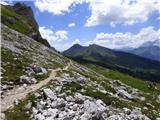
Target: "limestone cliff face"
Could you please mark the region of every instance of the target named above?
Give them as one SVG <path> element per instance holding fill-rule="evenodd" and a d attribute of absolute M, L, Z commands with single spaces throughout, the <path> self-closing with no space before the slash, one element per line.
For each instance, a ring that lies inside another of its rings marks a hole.
<path fill-rule="evenodd" d="M 27 35 L 37 41 L 49 47 L 50 47 L 50 46 L 47 40 L 43 39 L 39 31 L 39 27 L 34 17 L 34 12 L 33 14 L 32 8 L 23 3 L 17 2 L 19 3 L 17 3 L 13 6 L 2 6 L 2 13 L 1 17 L 2 19 L 2 23 L 3 23 L 11 28 L 16 30 Z"/>

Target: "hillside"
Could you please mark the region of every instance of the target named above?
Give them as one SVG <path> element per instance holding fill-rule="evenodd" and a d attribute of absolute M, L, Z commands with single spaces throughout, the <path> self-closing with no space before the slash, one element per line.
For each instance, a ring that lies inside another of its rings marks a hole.
<path fill-rule="evenodd" d="M 1 110 L 0 119 L 3 120 L 124 120 L 156 120 L 160 119 L 160 84 L 142 80 L 122 73 L 101 67 L 91 63 L 83 65 L 76 62 L 64 56 L 54 49 L 34 39 L 22 31 L 24 30 L 21 25 L 9 26 L 2 23 L 1 26 L 1 81 L 0 89 L 1 97 Z M 108 56 L 115 58 L 114 51 L 104 48 L 98 51 L 101 55 Z M 69 51 L 69 53 L 74 53 L 83 51 L 83 49 L 87 50 L 92 53 L 87 47 L 82 47 L 76 44 L 76 49 Z M 104 49 L 109 53 L 103 53 Z M 12 12 L 15 12 L 14 9 L 10 9 Z M 154 65 L 151 68 L 156 69 Z M 86 53 L 86 56 L 91 54 Z M 35 27 L 32 24 L 31 27 Z"/>
<path fill-rule="evenodd" d="M 32 11 L 31 7 L 28 6 L 22 3 L 18 3 L 20 2 L 16 3 L 14 6 L 6 5 L 8 6 L 1 5 L 1 17 L 2 23 L 15 30 L 27 35 L 28 36 L 41 43 L 49 47 L 50 47 L 50 46 L 47 40 L 43 39 L 40 34 L 39 29 L 39 27 L 34 17 L 33 11 Z"/>
<path fill-rule="evenodd" d="M 68 59 L 54 51 L 52 48 L 49 48 L 35 41 L 27 36 L 15 31 L 10 29 L 6 26 L 2 24 L 2 92 L 1 90 L 2 98 L 2 109 L 9 99 L 5 98 L 10 96 L 10 94 L 15 96 L 22 93 L 30 88 L 34 85 L 42 84 L 41 83 L 42 80 L 48 77 L 35 72 L 31 71 L 29 66 L 34 63 L 46 69 L 48 74 L 50 69 L 62 69 L 57 73 L 56 78 L 48 79 L 50 81 L 47 85 L 29 95 L 22 101 L 17 100 L 15 101 L 16 105 L 11 107 L 10 109 L 5 110 L 1 117 L 4 118 L 4 115 L 7 120 L 22 120 L 35 119 L 39 120 L 48 118 L 56 119 L 56 115 L 60 119 L 71 119 L 76 118 L 77 115 L 81 120 L 88 119 L 103 119 L 114 120 L 118 118 L 140 119 L 142 117 L 145 119 L 154 119 L 158 117 L 159 109 L 159 100 L 157 94 L 160 90 L 159 84 L 152 88 L 147 87 L 147 85 L 152 85 L 152 83 L 147 82 L 143 82 L 142 87 L 140 83 L 138 88 L 133 84 L 131 88 L 128 84 L 125 84 L 118 80 L 114 79 L 109 79 L 98 72 L 97 69 L 94 72 L 94 68 L 90 69 L 86 67 Z M 17 82 L 25 75 L 26 76 L 34 78 L 34 76 L 39 83 L 34 83 L 26 84 L 25 81 L 21 82 Z M 13 90 L 19 92 L 15 94 L 11 94 Z M 66 65 L 70 62 L 70 66 Z M 150 112 L 147 112 L 149 108 Z M 110 111 L 113 111 L 112 115 Z M 138 80 L 134 79 L 137 81 L 142 81 Z M 67 68 L 64 66 L 68 66 Z M 8 99 L 5 101 L 3 100 Z"/>
<path fill-rule="evenodd" d="M 74 59 L 80 62 L 85 63 L 92 63 L 97 64 L 104 67 L 120 71 L 143 79 L 146 79 L 159 82 L 160 76 L 159 72 L 160 72 L 159 67 L 160 69 L 160 62 L 156 61 L 154 61 L 140 57 L 139 56 L 128 53 L 116 51 L 109 49 L 93 44 L 88 47 L 84 47 L 79 45 L 75 45 L 73 46 L 69 49 L 63 52 L 64 55 Z"/>

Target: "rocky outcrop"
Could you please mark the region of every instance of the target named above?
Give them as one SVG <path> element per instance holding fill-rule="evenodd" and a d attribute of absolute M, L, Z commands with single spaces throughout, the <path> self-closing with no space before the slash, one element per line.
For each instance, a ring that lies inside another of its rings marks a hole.
<path fill-rule="evenodd" d="M 10 14 L 5 14 L 7 13 L 3 12 L 3 8 L 2 11 L 1 17 L 2 19 L 2 23 L 3 23 L 12 28 L 12 29 L 16 29 L 16 30 L 25 34 L 37 41 L 49 47 L 50 47 L 50 46 L 47 40 L 42 38 L 42 37 L 39 31 L 39 27 L 34 17 L 34 15 L 31 7 L 30 7 L 23 3 L 17 2 L 19 3 L 17 3 L 13 6 L 3 6 L 5 10 L 6 8 L 9 12 L 13 13 L 11 12 L 15 13 L 14 12 L 16 13 L 14 15 Z M 28 28 L 25 32 L 22 30 L 20 30 L 24 28 L 22 28 L 18 29 L 14 27 L 16 25 L 17 26 L 19 25 L 19 21 L 22 25 L 22 26 Z"/>

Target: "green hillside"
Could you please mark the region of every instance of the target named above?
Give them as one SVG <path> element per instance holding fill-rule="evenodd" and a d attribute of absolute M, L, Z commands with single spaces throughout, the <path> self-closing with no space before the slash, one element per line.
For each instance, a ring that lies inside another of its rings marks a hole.
<path fill-rule="evenodd" d="M 126 73 L 135 77 L 136 77 L 153 81 L 159 82 L 160 78 L 160 62 L 154 61 L 140 57 L 139 56 L 128 53 L 116 51 L 109 49 L 96 45 L 91 45 L 88 47 L 80 47 L 80 45 L 74 45 L 74 46 L 70 48 L 70 49 L 63 52 L 63 54 L 79 62 L 84 63 L 90 63 L 95 64 L 108 68 L 115 70 L 117 70 L 121 72 Z"/>

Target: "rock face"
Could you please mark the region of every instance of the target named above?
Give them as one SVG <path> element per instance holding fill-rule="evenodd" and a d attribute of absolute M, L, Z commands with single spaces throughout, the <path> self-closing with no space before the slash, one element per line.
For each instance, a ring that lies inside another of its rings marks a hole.
<path fill-rule="evenodd" d="M 23 16 L 26 16 L 28 20 L 29 20 L 31 25 L 32 25 L 33 30 L 31 34 L 29 36 L 36 40 L 40 42 L 39 40 L 42 40 L 42 38 L 38 29 L 39 27 L 34 17 L 33 11 L 32 11 L 31 7 L 26 6 L 24 3 L 18 3 L 20 2 L 16 3 L 13 7 L 15 9 L 16 13 L 17 13 Z"/>
<path fill-rule="evenodd" d="M 2 12 L 1 16 L 2 20 L 2 24 L 3 23 L 7 25 L 13 29 L 15 28 L 13 26 L 19 22 L 20 20 L 21 24 L 25 24 L 21 26 L 23 27 L 27 27 L 29 28 L 25 31 L 25 34 L 37 41 L 49 47 L 50 47 L 49 42 L 48 44 L 47 40 L 43 39 L 39 31 L 39 27 L 34 17 L 33 11 L 32 11 L 31 7 L 29 7 L 23 3 L 17 2 L 19 3 L 17 3 L 13 6 L 2 6 L 6 9 L 10 7 L 12 9 L 7 9 L 12 11 L 9 12 L 16 12 L 14 13 L 18 16 L 10 16 L 9 14 L 5 14 L 5 11 L 4 13 L 2 8 Z M 15 29 L 20 31 L 18 32 L 24 32 L 23 29 L 22 31 L 16 28 Z M 27 25 L 26 23 L 27 21 Z M 8 24 L 9 22 L 9 26 Z M 22 29 L 24 28 L 20 28 Z M 19 17 L 20 16 L 22 17 Z M 24 19 L 26 20 L 23 20 Z"/>

